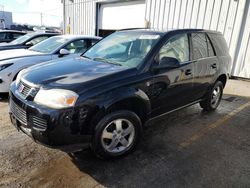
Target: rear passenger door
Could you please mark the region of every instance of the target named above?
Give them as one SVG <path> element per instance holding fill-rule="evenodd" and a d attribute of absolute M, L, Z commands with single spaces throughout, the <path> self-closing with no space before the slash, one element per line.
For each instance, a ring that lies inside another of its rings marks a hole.
<path fill-rule="evenodd" d="M 191 33 L 192 42 L 192 59 L 194 63 L 194 78 L 193 82 L 194 94 L 194 100 L 200 99 L 200 98 L 204 96 L 209 87 L 213 80 L 217 71 L 218 65 L 218 61 L 213 47 L 210 40 L 206 34 L 207 33 L 199 32 L 195 33 Z"/>

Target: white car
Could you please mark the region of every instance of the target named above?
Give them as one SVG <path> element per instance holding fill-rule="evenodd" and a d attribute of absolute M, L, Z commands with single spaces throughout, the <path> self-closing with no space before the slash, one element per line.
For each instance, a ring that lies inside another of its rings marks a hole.
<path fill-rule="evenodd" d="M 77 35 L 58 35 L 60 36 L 55 36 L 45 40 L 42 42 L 28 49 L 21 49 L 0 51 L 0 93 L 5 93 L 9 91 L 9 87 L 11 83 L 15 80 L 18 73 L 22 70 L 30 66 L 40 63 L 52 60 L 58 58 L 66 57 L 75 55 L 76 56 L 81 54 L 85 51 L 91 46 L 101 39 L 100 37 L 85 36 Z"/>

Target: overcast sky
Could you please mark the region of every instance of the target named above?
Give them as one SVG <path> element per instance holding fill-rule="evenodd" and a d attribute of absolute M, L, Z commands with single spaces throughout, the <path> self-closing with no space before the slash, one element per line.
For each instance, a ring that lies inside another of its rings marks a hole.
<path fill-rule="evenodd" d="M 63 9 L 62 5 L 61 0 L 0 0 L 0 10 L 3 10 L 3 5 L 5 11 L 8 11 L 13 12 L 13 22 L 25 24 L 29 24 L 40 25 L 41 23 L 41 14 L 39 13 L 43 13 L 43 24 L 47 26 L 60 26 L 61 23 L 63 18 Z"/>

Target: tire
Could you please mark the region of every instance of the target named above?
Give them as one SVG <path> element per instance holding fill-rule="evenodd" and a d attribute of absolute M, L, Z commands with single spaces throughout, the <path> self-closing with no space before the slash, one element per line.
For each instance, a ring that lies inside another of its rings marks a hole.
<path fill-rule="evenodd" d="M 224 86 L 222 82 L 220 81 L 216 81 L 216 82 L 211 90 L 209 90 L 205 97 L 206 98 L 202 101 L 200 103 L 201 108 L 205 109 L 204 110 L 209 112 L 212 111 L 216 110 L 219 105 L 223 94 L 223 90 Z"/>
<path fill-rule="evenodd" d="M 92 142 L 91 147 L 95 154 L 97 156 L 104 159 L 108 159 L 123 156 L 133 151 L 138 143 L 142 130 L 142 126 L 140 118 L 133 112 L 129 111 L 122 110 L 122 111 L 113 112 L 107 115 L 100 120 L 97 125 L 94 133 Z"/>

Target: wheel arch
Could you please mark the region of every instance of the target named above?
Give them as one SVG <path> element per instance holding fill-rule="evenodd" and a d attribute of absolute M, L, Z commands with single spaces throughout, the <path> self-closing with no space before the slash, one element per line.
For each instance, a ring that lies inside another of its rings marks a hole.
<path fill-rule="evenodd" d="M 227 75 L 226 74 L 222 74 L 216 79 L 215 84 L 217 81 L 221 81 L 222 82 L 224 87 L 225 87 L 227 80 Z"/>
<path fill-rule="evenodd" d="M 121 92 L 120 95 L 111 95 L 106 99 L 104 104 L 99 104 L 97 109 L 98 109 L 95 114 L 91 119 L 91 124 L 90 131 L 92 134 L 92 132 L 97 124 L 104 116 L 110 113 L 120 110 L 128 110 L 134 112 L 141 120 L 142 124 L 146 122 L 149 117 L 149 114 L 151 110 L 151 105 L 148 96 L 141 90 L 137 90 L 139 91 L 126 93 L 127 92 Z"/>

